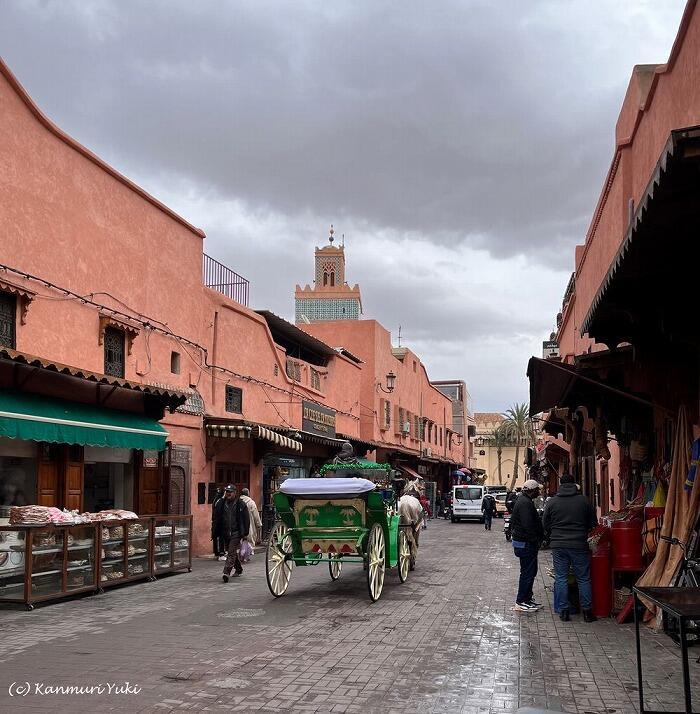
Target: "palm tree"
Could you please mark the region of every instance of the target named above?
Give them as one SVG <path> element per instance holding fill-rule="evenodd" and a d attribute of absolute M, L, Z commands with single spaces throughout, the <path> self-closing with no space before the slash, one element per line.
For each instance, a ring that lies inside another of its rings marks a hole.
<path fill-rule="evenodd" d="M 507 428 L 506 430 L 501 423 L 495 430 L 492 436 L 491 445 L 496 448 L 498 469 L 498 484 L 503 486 L 502 467 L 502 456 L 503 448 L 511 443 Z"/>
<path fill-rule="evenodd" d="M 526 403 L 516 403 L 504 413 L 506 418 L 501 426 L 515 444 L 515 459 L 513 475 L 510 483 L 509 490 L 513 490 L 518 478 L 520 447 L 525 446 L 534 445 L 534 426 L 529 416 L 529 405 Z"/>

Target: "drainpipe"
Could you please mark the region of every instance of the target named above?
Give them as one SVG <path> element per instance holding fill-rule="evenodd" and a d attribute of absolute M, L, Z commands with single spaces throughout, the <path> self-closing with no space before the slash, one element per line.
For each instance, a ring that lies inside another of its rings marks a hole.
<path fill-rule="evenodd" d="M 212 355 L 212 364 L 218 364 L 217 353 L 218 331 L 218 311 L 214 311 L 213 330 Z M 211 385 L 211 403 L 213 407 L 216 402 L 216 378 L 215 374 L 216 370 L 212 368 Z"/>

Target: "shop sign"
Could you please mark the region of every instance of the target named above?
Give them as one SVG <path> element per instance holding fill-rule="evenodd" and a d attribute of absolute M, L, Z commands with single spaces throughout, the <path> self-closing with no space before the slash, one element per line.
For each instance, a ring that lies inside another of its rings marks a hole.
<path fill-rule="evenodd" d="M 543 359 L 547 359 L 558 358 L 560 355 L 558 342 L 555 340 L 548 341 L 543 341 Z"/>
<path fill-rule="evenodd" d="M 336 412 L 326 407 L 320 406 L 312 402 L 302 401 L 302 430 L 311 433 L 315 433 L 332 438 L 336 437 Z"/>
<path fill-rule="evenodd" d="M 143 450 L 143 459 L 142 466 L 145 468 L 157 468 L 159 460 L 159 452 L 155 450 Z"/>

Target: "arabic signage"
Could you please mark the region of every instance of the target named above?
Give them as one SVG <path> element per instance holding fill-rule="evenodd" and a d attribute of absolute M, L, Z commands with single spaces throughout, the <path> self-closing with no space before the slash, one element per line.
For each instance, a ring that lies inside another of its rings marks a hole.
<path fill-rule="evenodd" d="M 552 340 L 550 341 L 543 341 L 543 359 L 549 359 L 559 357 L 559 346 L 556 340 Z"/>
<path fill-rule="evenodd" d="M 311 433 L 313 433 L 332 438 L 336 437 L 336 412 L 328 408 L 316 404 L 312 402 L 302 401 L 302 430 Z"/>

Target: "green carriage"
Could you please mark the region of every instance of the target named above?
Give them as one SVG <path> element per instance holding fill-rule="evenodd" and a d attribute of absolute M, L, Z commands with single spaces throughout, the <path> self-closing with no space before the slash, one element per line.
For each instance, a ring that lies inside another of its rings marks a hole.
<path fill-rule="evenodd" d="M 266 555 L 267 586 L 276 598 L 286 593 L 295 566 L 315 566 L 327 561 L 331 580 L 338 580 L 344 563 L 363 563 L 370 598 L 374 602 L 381 596 L 386 569 L 397 567 L 400 583 L 406 582 L 410 569 L 411 549 L 405 526 L 401 526 L 395 494 L 391 484 L 392 469 L 389 465 L 359 460 L 351 463 L 327 464 L 321 470 L 322 479 L 288 479 L 273 497 L 279 520 L 270 534 Z"/>

